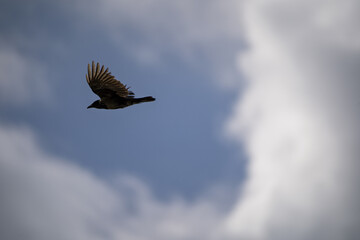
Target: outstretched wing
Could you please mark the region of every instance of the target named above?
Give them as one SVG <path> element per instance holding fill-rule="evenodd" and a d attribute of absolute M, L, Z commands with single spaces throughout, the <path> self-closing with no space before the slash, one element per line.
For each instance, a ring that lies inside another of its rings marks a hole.
<path fill-rule="evenodd" d="M 86 79 L 92 91 L 96 94 L 101 98 L 105 98 L 110 97 L 117 95 L 121 97 L 133 97 L 134 93 L 128 90 L 130 88 L 123 84 L 119 81 L 115 79 L 115 77 L 111 75 L 111 72 L 108 72 L 108 68 L 104 69 L 104 65 L 102 65 L 101 70 L 98 62 L 95 67 L 94 61 L 92 61 L 92 68 L 88 63 L 88 74 L 86 74 Z"/>

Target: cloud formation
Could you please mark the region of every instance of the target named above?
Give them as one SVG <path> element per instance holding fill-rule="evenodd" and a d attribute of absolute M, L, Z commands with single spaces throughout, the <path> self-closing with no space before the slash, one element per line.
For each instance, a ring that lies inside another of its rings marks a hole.
<path fill-rule="evenodd" d="M 246 54 L 239 56 L 239 67 L 246 77 L 248 86 L 235 108 L 235 112 L 227 127 L 229 134 L 245 143 L 249 158 L 248 178 L 238 203 L 228 220 L 228 230 L 241 239 L 358 239 L 360 235 L 359 228 L 359 191 L 356 183 L 360 180 L 355 169 L 359 169 L 358 156 L 359 129 L 358 124 L 360 119 L 359 108 L 360 72 L 358 66 L 360 61 L 359 30 L 357 22 L 360 4 L 356 1 L 332 1 L 328 2 L 316 1 L 300 1 L 296 2 L 255 0 L 247 2 L 244 9 L 246 34 L 250 47 Z"/>
<path fill-rule="evenodd" d="M 0 143 L 2 147 L 0 154 L 0 194 L 1 198 L 0 235 L 2 239 L 20 240 L 25 238 L 30 240 L 55 239 L 63 240 L 82 239 L 86 240 L 105 239 L 130 239 L 134 240 L 151 239 L 198 239 L 204 237 L 208 239 L 219 239 L 219 221 L 224 213 L 211 200 L 201 199 L 194 203 L 188 203 L 180 198 L 175 198 L 167 202 L 161 202 L 155 199 L 146 185 L 134 177 L 122 175 L 114 179 L 111 183 L 103 181 L 86 170 L 67 161 L 50 155 L 41 150 L 33 133 L 27 128 L 2 127 L 0 129 Z"/>

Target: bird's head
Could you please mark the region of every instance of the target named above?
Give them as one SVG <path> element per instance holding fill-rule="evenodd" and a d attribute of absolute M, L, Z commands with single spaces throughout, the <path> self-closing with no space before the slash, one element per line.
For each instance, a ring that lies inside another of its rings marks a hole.
<path fill-rule="evenodd" d="M 100 100 L 97 100 L 95 101 L 90 105 L 87 107 L 88 109 L 91 108 L 102 108 L 101 105 Z"/>

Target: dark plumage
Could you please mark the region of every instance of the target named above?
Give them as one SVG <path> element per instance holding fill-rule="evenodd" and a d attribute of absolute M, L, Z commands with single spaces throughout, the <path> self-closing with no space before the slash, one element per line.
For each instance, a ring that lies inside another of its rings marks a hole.
<path fill-rule="evenodd" d="M 111 75 L 111 72 L 108 72 L 108 68 L 104 71 L 104 66 L 100 67 L 99 63 L 96 64 L 96 68 L 93 60 L 91 68 L 89 63 L 88 66 L 88 74 L 86 74 L 86 79 L 92 91 L 100 97 L 100 99 L 92 103 L 88 108 L 113 109 L 124 108 L 138 103 L 155 101 L 155 98 L 150 96 L 141 98 L 134 98 L 134 93 L 128 89 L 130 88 L 123 84 L 119 81 L 115 79 L 115 77 Z"/>

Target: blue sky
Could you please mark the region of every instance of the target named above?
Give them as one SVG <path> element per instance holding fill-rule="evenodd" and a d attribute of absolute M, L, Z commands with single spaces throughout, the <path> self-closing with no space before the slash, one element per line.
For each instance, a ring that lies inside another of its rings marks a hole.
<path fill-rule="evenodd" d="M 299 240 L 308 239 L 331 240 L 359 240 L 359 149 L 357 145 L 360 140 L 359 75 L 360 35 L 359 26 L 359 3 L 355 0 L 310 1 L 256 0 L 203 1 L 131 0 L 22 1 L 2 1 L 0 12 L 0 225 L 0 239 L 61 240 L 177 239 L 242 240 Z M 118 110 L 85 109 L 97 98 L 85 81 L 87 65 L 93 60 L 105 65 L 117 79 L 130 86 L 137 96 L 154 96 L 156 101 Z"/>
<path fill-rule="evenodd" d="M 9 2 L 3 10 L 9 24 L 2 27 L 4 45 L 12 45 L 13 50 L 38 63 L 44 71 L 43 84 L 47 85 L 47 99 L 41 98 L 36 99 L 36 91 L 23 105 L 15 106 L 2 105 L 3 122 L 28 125 L 36 131 L 40 142 L 47 151 L 72 160 L 99 175 L 106 176 L 123 172 L 129 172 L 144 180 L 161 196 L 177 193 L 192 198 L 215 183 L 230 184 L 240 181 L 242 177 L 235 169 L 241 169 L 243 164 L 238 159 L 241 152 L 221 135 L 224 122 L 231 110 L 231 103 L 238 93 L 231 89 L 220 88 L 221 82 L 217 83 L 210 69 L 214 68 L 207 57 L 216 54 L 214 48 L 218 48 L 220 44 L 208 42 L 206 38 L 202 40 L 208 45 L 203 49 L 198 48 L 190 49 L 192 55 L 188 61 L 177 48 L 165 37 L 158 41 L 168 49 L 158 51 L 157 64 L 149 63 L 145 65 L 126 51 L 134 43 L 139 42 L 139 47 L 154 47 L 145 40 L 152 34 L 137 26 L 119 24 L 116 34 L 120 36 L 119 42 L 95 19 L 85 15 L 74 14 L 70 6 L 60 3 L 41 1 L 25 2 L 21 5 Z M 85 80 L 86 65 L 93 60 L 105 64 L 118 79 L 129 85 L 138 96 L 152 95 L 158 100 L 152 104 L 145 104 L 118 111 L 93 111 L 85 108 L 98 97 L 92 93 Z M 232 47 L 232 54 L 227 55 L 225 60 L 231 63 L 235 57 L 235 51 L 242 45 L 239 43 L 232 46 L 220 46 L 222 52 Z M 11 66 L 12 71 L 16 71 L 16 66 Z"/>

